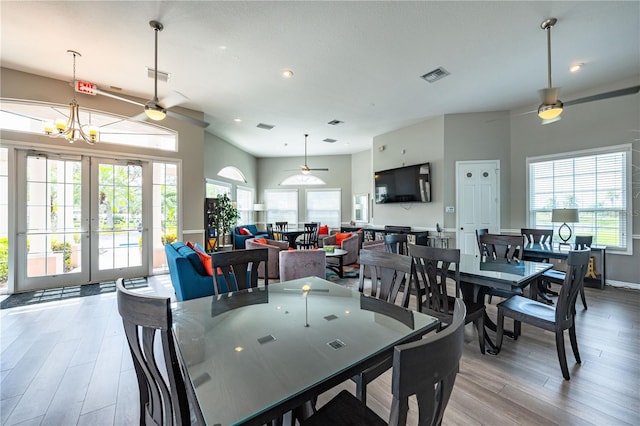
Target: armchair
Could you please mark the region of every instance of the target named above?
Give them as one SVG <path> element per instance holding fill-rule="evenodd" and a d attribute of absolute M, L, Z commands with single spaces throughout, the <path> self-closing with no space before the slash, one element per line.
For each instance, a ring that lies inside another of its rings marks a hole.
<path fill-rule="evenodd" d="M 269 274 L 269 278 L 279 278 L 279 255 L 280 251 L 288 249 L 288 242 L 269 239 L 265 239 L 266 243 L 262 243 L 256 242 L 256 239 L 252 237 L 245 241 L 245 245 L 246 249 L 252 249 L 267 248 L 268 252 L 268 259 L 267 266 Z M 258 277 L 264 277 L 264 267 L 262 263 L 258 269 Z"/>
<path fill-rule="evenodd" d="M 323 246 L 332 245 L 336 246 L 348 252 L 343 258 L 343 265 L 349 265 L 357 262 L 360 244 L 360 238 L 358 233 L 337 233 L 323 239 Z M 328 258 L 326 263 L 338 263 L 337 259 Z"/>

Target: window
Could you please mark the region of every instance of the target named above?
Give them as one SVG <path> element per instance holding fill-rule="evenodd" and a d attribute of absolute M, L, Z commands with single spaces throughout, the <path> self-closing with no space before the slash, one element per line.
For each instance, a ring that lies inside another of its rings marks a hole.
<path fill-rule="evenodd" d="M 241 187 L 237 187 L 236 192 L 237 207 L 240 217 L 237 222 L 238 225 L 243 225 L 250 224 L 254 222 L 252 213 L 253 211 L 253 189 L 249 188 Z"/>
<path fill-rule="evenodd" d="M 596 245 L 605 245 L 612 250 L 631 254 L 631 216 L 629 212 L 631 204 L 630 177 L 631 145 L 626 145 L 601 149 L 528 159 L 529 199 L 529 222 L 532 227 L 548 228 L 561 226 L 551 222 L 551 209 L 556 208 L 579 208 L 579 223 L 572 225 L 574 235 L 592 235 Z"/>
<path fill-rule="evenodd" d="M 333 228 L 339 228 L 341 223 L 341 189 L 306 189 L 306 220 L 309 222 L 319 222 L 322 224 L 326 224 Z"/>
<path fill-rule="evenodd" d="M 206 198 L 217 198 L 221 195 L 225 194 L 231 197 L 231 184 L 213 180 L 207 178 L 206 181 L 205 188 Z"/>
<path fill-rule="evenodd" d="M 298 175 L 293 175 L 286 178 L 279 185 L 288 186 L 292 185 L 302 186 L 327 185 L 323 180 L 316 176 L 311 175 L 297 174 Z"/>
<path fill-rule="evenodd" d="M 266 218 L 266 223 L 273 223 L 283 221 L 289 222 L 289 226 L 296 227 L 298 222 L 298 193 L 297 189 L 292 189 L 288 190 L 265 190 Z"/>
<path fill-rule="evenodd" d="M 164 252 L 164 244 L 176 241 L 178 234 L 178 169 L 176 164 L 157 162 L 153 162 L 153 192 L 152 203 L 153 207 L 152 222 L 153 237 L 152 242 L 152 253 L 153 251 L 152 266 L 154 272 L 167 271 L 168 269 Z"/>
<path fill-rule="evenodd" d="M 237 181 L 246 183 L 246 179 L 241 171 L 235 167 L 231 166 L 227 166 L 220 170 L 217 174 L 218 176 Z"/>

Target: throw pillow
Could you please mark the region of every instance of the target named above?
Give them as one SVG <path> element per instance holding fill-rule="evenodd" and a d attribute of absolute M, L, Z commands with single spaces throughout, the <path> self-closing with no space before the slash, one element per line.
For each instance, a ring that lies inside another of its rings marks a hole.
<path fill-rule="evenodd" d="M 352 236 L 352 234 L 350 233 L 337 233 L 336 236 L 336 245 L 340 246 L 342 242 L 343 241 L 348 238 Z"/>
<path fill-rule="evenodd" d="M 241 235 L 245 235 L 249 236 L 254 235 L 248 229 L 243 227 L 244 228 L 240 228 L 240 231 L 239 229 Z"/>
<path fill-rule="evenodd" d="M 324 225 L 319 227 L 319 235 L 328 235 L 329 233 L 329 229 L 328 225 Z"/>
<path fill-rule="evenodd" d="M 258 238 L 254 239 L 255 244 L 256 243 L 263 244 L 267 244 L 267 242 L 265 238 Z"/>
<path fill-rule="evenodd" d="M 201 251 L 196 248 L 195 251 L 197 253 L 201 260 L 207 274 L 211 276 L 213 275 L 213 271 L 211 259 L 211 256 Z"/>

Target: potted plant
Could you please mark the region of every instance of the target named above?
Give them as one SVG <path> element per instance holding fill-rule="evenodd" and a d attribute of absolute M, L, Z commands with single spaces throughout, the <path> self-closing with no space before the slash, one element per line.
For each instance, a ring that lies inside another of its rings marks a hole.
<path fill-rule="evenodd" d="M 222 244 L 226 241 L 226 236 L 231 233 L 232 226 L 236 223 L 240 216 L 235 205 L 230 199 L 226 193 L 217 198 L 217 201 L 214 206 L 214 217 L 218 238 L 216 242 L 217 247 L 219 248 L 221 244 L 220 238 L 223 237 Z"/>

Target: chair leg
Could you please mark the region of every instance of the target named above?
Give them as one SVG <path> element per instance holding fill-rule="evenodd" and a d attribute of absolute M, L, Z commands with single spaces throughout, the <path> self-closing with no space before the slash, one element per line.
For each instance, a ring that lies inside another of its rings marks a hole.
<path fill-rule="evenodd" d="M 482 354 L 485 354 L 485 337 L 484 320 L 484 316 L 482 315 L 474 321 L 474 324 L 476 328 L 478 336 L 479 342 L 480 350 Z"/>
<path fill-rule="evenodd" d="M 583 306 L 585 310 L 587 310 L 587 306 L 585 294 L 584 290 L 584 286 L 581 286 L 580 290 L 580 294 Z"/>
<path fill-rule="evenodd" d="M 366 382 L 365 384 L 363 378 L 362 374 L 358 374 L 360 375 L 355 376 L 356 390 L 356 397 L 364 404 L 362 405 L 366 405 L 366 400 L 367 396 L 366 391 Z"/>
<path fill-rule="evenodd" d="M 575 324 L 573 326 L 569 328 L 569 331 L 570 341 L 575 358 L 577 363 L 581 365 L 581 360 L 578 348 L 576 335 Z"/>
<path fill-rule="evenodd" d="M 499 306 L 498 311 L 497 319 L 496 338 L 496 354 L 500 352 L 504 335 L 504 311 Z"/>
<path fill-rule="evenodd" d="M 558 358 L 563 376 L 566 380 L 570 380 L 570 378 L 567 364 L 566 357 L 564 342 L 564 334 L 563 330 L 556 330 L 556 345 Z"/>

